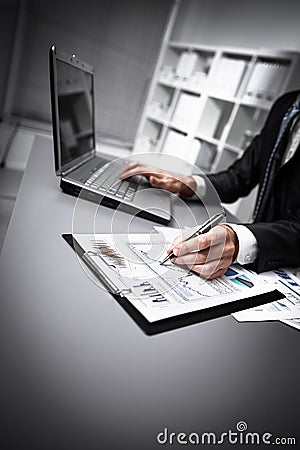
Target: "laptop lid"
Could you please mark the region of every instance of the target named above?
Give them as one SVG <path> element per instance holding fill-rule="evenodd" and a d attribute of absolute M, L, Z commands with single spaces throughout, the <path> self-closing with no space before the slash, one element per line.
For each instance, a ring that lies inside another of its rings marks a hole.
<path fill-rule="evenodd" d="M 93 67 L 80 60 L 74 55 L 67 55 L 58 51 L 55 45 L 50 47 L 49 56 L 50 85 L 54 149 L 55 161 L 55 170 L 57 175 L 63 175 L 94 156 L 95 152 L 95 124 L 94 101 L 94 74 Z"/>

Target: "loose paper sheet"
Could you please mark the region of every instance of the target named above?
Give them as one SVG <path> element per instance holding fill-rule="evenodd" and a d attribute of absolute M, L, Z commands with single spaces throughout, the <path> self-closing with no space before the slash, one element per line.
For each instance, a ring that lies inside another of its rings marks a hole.
<path fill-rule="evenodd" d="M 264 321 L 292 319 L 296 319 L 300 317 L 300 282 L 299 280 L 290 269 L 280 269 L 263 273 L 257 276 L 262 281 L 276 289 L 285 295 L 285 298 L 277 301 L 259 306 L 232 314 L 235 319 L 242 322 L 245 321 Z"/>

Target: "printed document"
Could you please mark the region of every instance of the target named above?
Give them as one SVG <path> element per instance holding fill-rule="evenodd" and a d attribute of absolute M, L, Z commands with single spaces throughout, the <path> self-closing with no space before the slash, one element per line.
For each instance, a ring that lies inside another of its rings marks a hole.
<path fill-rule="evenodd" d="M 164 232 L 155 232 L 148 234 L 131 234 L 121 235 L 97 234 L 93 235 L 79 234 L 72 235 L 84 251 L 93 255 L 93 264 L 99 266 L 103 274 L 103 264 L 122 281 L 122 286 L 126 287 L 123 292 L 127 298 L 149 322 L 153 322 L 183 314 L 201 310 L 266 293 L 274 290 L 274 286 L 264 282 L 255 274 L 237 265 L 231 266 L 223 277 L 210 281 L 206 281 L 186 268 L 169 262 L 160 266 L 160 262 L 166 255 L 166 251 L 180 231 L 164 228 Z"/>
<path fill-rule="evenodd" d="M 263 273 L 257 276 L 258 278 L 267 284 L 271 285 L 285 296 L 285 298 L 274 302 L 262 305 L 249 309 L 232 314 L 235 319 L 239 321 L 267 321 L 278 320 L 282 321 L 288 319 L 296 319 L 300 317 L 300 281 L 290 269 L 279 269 L 272 271 Z"/>

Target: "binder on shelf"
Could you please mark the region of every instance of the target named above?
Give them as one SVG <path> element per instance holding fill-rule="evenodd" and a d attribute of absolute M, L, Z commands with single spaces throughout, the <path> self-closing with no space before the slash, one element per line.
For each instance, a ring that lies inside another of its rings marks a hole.
<path fill-rule="evenodd" d="M 165 140 L 162 148 L 162 152 L 171 155 L 181 158 L 184 158 L 186 154 L 187 140 L 186 135 L 171 129 L 170 128 L 167 132 Z"/>
<path fill-rule="evenodd" d="M 199 92 L 205 89 L 207 84 L 207 77 L 206 73 L 197 71 L 196 71 L 187 79 L 186 84 L 186 86 L 190 89 Z"/>
<path fill-rule="evenodd" d="M 195 164 L 197 160 L 201 148 L 201 144 L 199 140 L 197 139 L 192 139 L 192 140 L 189 145 L 188 145 L 185 159 L 188 163 L 193 164 Z"/>
<path fill-rule="evenodd" d="M 273 100 L 276 96 L 279 91 L 281 85 L 283 81 L 287 71 L 287 66 L 282 64 L 264 61 L 256 63 L 246 89 L 244 96 L 245 99 L 249 99 L 253 98 L 267 100 Z"/>
<path fill-rule="evenodd" d="M 138 138 L 136 146 L 136 149 L 143 152 L 154 152 L 156 151 L 157 141 L 147 136 L 143 135 L 142 135 L 138 137 Z"/>
<path fill-rule="evenodd" d="M 181 79 L 188 79 L 192 74 L 196 66 L 198 59 L 198 54 L 194 52 L 185 51 L 183 52 L 182 52 L 178 60 L 175 71 L 176 77 L 180 78 Z"/>
<path fill-rule="evenodd" d="M 207 101 L 200 120 L 198 128 L 200 134 L 205 136 L 213 138 L 215 134 L 222 115 L 222 108 L 221 104 L 213 99 L 208 99 Z"/>
<path fill-rule="evenodd" d="M 148 115 L 161 120 L 165 120 L 166 119 L 169 112 L 169 106 L 165 105 L 162 104 L 158 102 L 152 101 L 149 106 L 148 109 Z"/>
<path fill-rule="evenodd" d="M 171 83 L 174 81 L 175 73 L 174 68 L 170 66 L 162 66 L 160 72 L 159 80 L 163 83 Z"/>
<path fill-rule="evenodd" d="M 209 143 L 202 140 L 201 143 L 199 140 L 200 147 L 196 161 L 196 165 L 201 168 L 204 172 L 210 172 L 214 158 L 215 158 L 217 151 L 216 147 L 213 145 Z"/>
<path fill-rule="evenodd" d="M 198 96 L 182 92 L 181 92 L 173 115 L 172 122 L 175 125 L 184 130 L 188 130 L 196 126 L 199 116 L 199 98 Z"/>
<path fill-rule="evenodd" d="M 225 57 L 220 60 L 213 77 L 211 88 L 215 95 L 233 97 L 237 94 L 239 87 L 245 71 L 247 65 L 246 61 L 239 59 L 234 59 Z"/>

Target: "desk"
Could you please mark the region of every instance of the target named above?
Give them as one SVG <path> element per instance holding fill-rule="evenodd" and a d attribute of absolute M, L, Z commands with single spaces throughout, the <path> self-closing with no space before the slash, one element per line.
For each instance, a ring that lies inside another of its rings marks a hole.
<path fill-rule="evenodd" d="M 167 428 L 169 432 L 199 433 L 235 431 L 237 422 L 247 421 L 249 432 L 271 433 L 275 436 L 299 436 L 298 410 L 300 369 L 299 362 L 299 333 L 281 323 L 238 323 L 229 316 L 154 336 L 147 336 L 111 296 L 92 283 L 79 264 L 74 253 L 61 238 L 62 233 L 71 231 L 75 199 L 60 192 L 53 168 L 52 143 L 50 139 L 37 137 L 23 179 L 2 252 L 0 261 L 2 309 L 1 315 L 2 375 L 1 403 L 5 416 L 1 427 L 9 445 L 3 448 L 58 449 L 151 449 L 163 447 L 156 442 L 157 434 Z M 99 208 L 95 231 L 109 232 L 114 210 Z M 130 226 L 134 232 L 151 231 L 153 223 L 136 218 Z M 124 232 L 124 224 L 128 225 L 128 215 L 120 213 L 118 220 L 114 222 L 114 231 Z M 94 217 L 95 205 L 86 202 L 85 217 Z M 83 218 L 80 222 L 81 231 L 91 232 Z M 234 448 L 228 444 L 223 444 L 220 448 Z M 183 448 L 175 444 L 166 448 Z"/>

